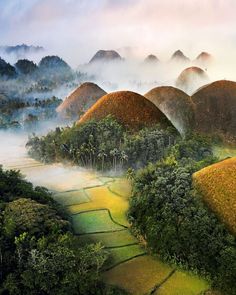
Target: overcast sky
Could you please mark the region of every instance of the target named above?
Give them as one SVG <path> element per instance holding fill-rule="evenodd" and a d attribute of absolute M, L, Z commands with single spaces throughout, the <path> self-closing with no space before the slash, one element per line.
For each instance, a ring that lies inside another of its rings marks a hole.
<path fill-rule="evenodd" d="M 209 51 L 216 55 L 227 51 L 227 55 L 234 54 L 236 50 L 236 0 L 231 0 L 0 0 L 0 45 L 11 45 L 24 43 L 44 46 L 50 52 L 60 55 L 70 63 L 77 64 L 85 62 L 99 49 L 117 49 L 127 46 L 136 48 L 136 54 L 143 55 L 150 53 L 156 54 L 163 59 L 167 59 L 174 50 L 181 49 L 193 59 L 201 50 Z"/>

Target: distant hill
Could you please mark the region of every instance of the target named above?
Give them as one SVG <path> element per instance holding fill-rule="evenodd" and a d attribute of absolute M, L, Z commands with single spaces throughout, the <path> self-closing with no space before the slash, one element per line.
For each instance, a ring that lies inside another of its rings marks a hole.
<path fill-rule="evenodd" d="M 78 122 L 78 125 L 93 119 L 99 120 L 109 115 L 111 115 L 115 117 L 117 121 L 126 126 L 127 128 L 136 130 L 142 127 L 147 126 L 151 126 L 158 123 L 162 124 L 164 126 L 169 125 L 170 127 L 171 123 L 167 119 L 163 113 L 152 103 L 143 96 L 133 92 L 129 91 L 119 91 L 117 92 L 109 93 L 98 100 L 81 118 Z"/>
<path fill-rule="evenodd" d="M 183 52 L 180 50 L 176 50 L 178 51 L 175 51 L 171 57 L 171 61 L 184 62 L 189 62 L 190 60 L 189 58 L 185 56 Z"/>
<path fill-rule="evenodd" d="M 47 80 L 54 81 L 64 83 L 71 80 L 73 76 L 73 72 L 70 66 L 61 58 L 57 56 L 44 56 L 39 63 L 38 68 L 38 75 L 42 78 L 49 79 Z"/>
<path fill-rule="evenodd" d="M 202 52 L 196 57 L 195 61 L 200 64 L 205 65 L 205 66 L 209 64 L 213 59 L 212 55 L 206 52 Z"/>
<path fill-rule="evenodd" d="M 193 105 L 191 99 L 187 94 L 180 90 L 174 87 L 168 86 L 163 86 L 161 87 L 157 87 L 147 92 L 144 96 L 157 106 L 166 116 L 177 130 L 182 134 L 184 134 L 191 130 L 194 124 L 194 120 Z"/>
<path fill-rule="evenodd" d="M 146 63 L 150 63 L 148 64 L 152 63 L 156 63 L 160 61 L 159 60 L 155 55 L 151 54 L 147 56 L 144 61 Z"/>
<path fill-rule="evenodd" d="M 21 59 L 20 61 L 19 59 L 15 65 L 15 67 L 18 73 L 28 75 L 26 74 L 31 74 L 35 72 L 37 68 L 37 65 L 32 61 L 25 59 Z"/>
<path fill-rule="evenodd" d="M 8 58 L 10 56 L 11 60 L 13 58 L 16 62 L 18 59 L 33 58 L 36 54 L 37 56 L 43 54 L 44 50 L 44 48 L 40 46 L 36 46 L 21 44 L 23 45 L 7 46 L 0 46 L 0 56 L 1 54 L 4 58 Z"/>
<path fill-rule="evenodd" d="M 39 63 L 39 68 L 49 68 L 47 69 L 59 68 L 70 69 L 70 66 L 61 58 L 57 56 L 44 56 Z"/>
<path fill-rule="evenodd" d="M 58 114 L 63 117 L 72 118 L 78 118 L 79 114 L 80 114 L 88 110 L 93 104 L 97 102 L 97 100 L 106 94 L 106 92 L 97 85 L 93 83 L 87 82 L 81 85 L 72 92 L 57 109 Z"/>
<path fill-rule="evenodd" d="M 0 78 L 4 79 L 8 79 L 15 78 L 17 75 L 15 68 L 11 65 L 1 58 L 0 59 Z"/>
<path fill-rule="evenodd" d="M 203 85 L 209 82 L 209 78 L 205 71 L 198 67 L 193 66 L 193 67 L 186 68 L 186 69 L 181 72 L 176 81 L 176 86 L 186 92 L 190 94 L 197 89 Z"/>
<path fill-rule="evenodd" d="M 120 55 L 116 51 L 112 50 L 100 50 L 96 52 L 96 53 L 92 58 L 89 63 L 91 63 L 100 61 L 101 62 L 105 62 L 117 60 L 121 60 L 122 59 Z"/>
<path fill-rule="evenodd" d="M 210 135 L 217 135 L 222 137 L 223 139 L 231 141 L 236 141 L 236 82 L 229 81 L 225 80 L 220 80 L 207 85 L 203 87 L 195 93 L 191 97 L 194 104 L 195 120 L 195 129 L 200 132 Z"/>
<path fill-rule="evenodd" d="M 236 208 L 236 158 L 231 158 L 212 165 L 202 169 L 194 174 L 193 177 L 194 183 L 199 192 L 201 193 L 203 201 L 216 213 L 223 223 L 225 223 L 230 230 L 236 235 L 236 216 L 235 212 Z"/>

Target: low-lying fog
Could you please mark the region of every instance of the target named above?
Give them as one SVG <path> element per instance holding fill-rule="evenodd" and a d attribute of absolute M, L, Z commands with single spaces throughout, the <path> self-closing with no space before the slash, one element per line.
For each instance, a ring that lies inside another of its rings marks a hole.
<path fill-rule="evenodd" d="M 59 191 L 78 190 L 87 186 L 94 186 L 102 184 L 98 178 L 98 174 L 94 171 L 69 165 L 55 164 L 45 165 L 29 157 L 25 146 L 28 138 L 28 134 L 24 132 L 0 131 L 0 165 L 2 165 L 4 169 L 9 169 L 20 170 L 23 175 L 36 186 L 44 186 L 53 191 Z M 54 126 L 48 122 L 47 126 L 43 125 L 38 128 L 38 134 L 44 134 Z"/>

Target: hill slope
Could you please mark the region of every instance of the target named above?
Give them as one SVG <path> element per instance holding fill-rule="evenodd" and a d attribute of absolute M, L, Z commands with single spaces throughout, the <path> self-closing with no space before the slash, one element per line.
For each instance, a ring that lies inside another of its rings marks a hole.
<path fill-rule="evenodd" d="M 172 62 L 173 61 L 182 62 L 189 62 L 190 60 L 189 58 L 185 56 L 183 52 L 180 50 L 176 50 L 178 51 L 175 51 L 171 57 Z"/>
<path fill-rule="evenodd" d="M 195 185 L 202 195 L 204 200 L 207 204 L 219 217 L 229 228 L 235 235 L 236 233 L 236 172 L 236 158 L 231 158 L 207 167 L 199 171 L 194 174 L 193 178 Z"/>
<path fill-rule="evenodd" d="M 207 74 L 201 68 L 197 67 L 193 66 L 195 67 L 191 67 L 187 68 L 181 72 L 176 81 L 176 86 L 184 91 L 188 93 L 192 93 L 193 91 L 197 89 L 201 86 L 207 83 L 208 83 L 209 79 Z"/>
<path fill-rule="evenodd" d="M 236 82 L 229 81 L 225 80 L 220 80 L 222 81 L 217 81 L 203 87 L 192 96 L 192 100 L 194 104 L 195 120 L 195 129 L 200 132 L 213 135 L 217 135 L 222 137 L 230 141 L 235 141 L 236 139 Z"/>
<path fill-rule="evenodd" d="M 120 123 L 132 129 L 138 129 L 144 126 L 151 126 L 155 124 L 159 123 L 167 125 L 171 125 L 165 116 L 157 107 L 144 97 L 136 93 L 129 91 L 119 91 L 108 94 L 104 96 L 84 114 L 78 123 L 86 122 L 93 119 L 98 120 L 110 115 L 114 116 Z"/>
<path fill-rule="evenodd" d="M 67 117 L 71 118 L 76 117 L 78 118 L 80 112 L 81 113 L 87 111 L 97 100 L 106 94 L 107 93 L 96 84 L 88 82 L 86 82 L 81 85 L 72 92 L 63 102 L 57 109 L 58 114 L 63 117 Z"/>
<path fill-rule="evenodd" d="M 192 105 L 191 99 L 187 94 L 180 90 L 176 88 L 169 86 L 163 86 L 161 87 L 157 87 L 147 92 L 144 96 L 158 107 L 166 116 L 180 133 L 183 134 L 192 128 L 194 120 L 193 107 L 193 103 Z"/>
<path fill-rule="evenodd" d="M 116 51 L 112 50 L 100 50 L 96 52 L 96 53 L 92 58 L 89 63 L 98 62 L 98 61 L 103 62 L 111 61 L 116 60 L 121 60 L 121 57 Z"/>

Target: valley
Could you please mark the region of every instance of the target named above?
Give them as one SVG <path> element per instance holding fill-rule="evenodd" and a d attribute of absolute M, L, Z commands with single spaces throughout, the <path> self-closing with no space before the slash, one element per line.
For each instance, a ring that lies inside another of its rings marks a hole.
<path fill-rule="evenodd" d="M 7 132 L 0 136 L 6 139 L 10 146 L 0 153 L 0 161 L 5 169 L 13 169 L 20 170 L 25 177 L 35 185 L 45 186 L 53 192 L 53 198 L 65 207 L 71 218 L 74 233 L 79 236 L 79 242 L 83 245 L 90 243 L 101 243 L 110 256 L 104 266 L 102 277 L 105 283 L 117 286 L 133 294 L 158 294 L 169 295 L 170 286 L 176 286 L 171 295 L 197 295 L 209 288 L 208 283 L 195 275 L 176 269 L 176 267 L 163 262 L 157 257 L 152 256 L 148 254 L 146 248 L 132 235 L 126 215 L 128 208 L 128 201 L 131 194 L 131 186 L 128 180 L 122 177 L 114 177 L 96 172 L 92 170 L 60 164 L 46 165 L 30 158 L 27 154 L 25 147 L 27 139 L 26 135 L 17 136 Z M 11 145 L 14 141 L 15 145 Z"/>

